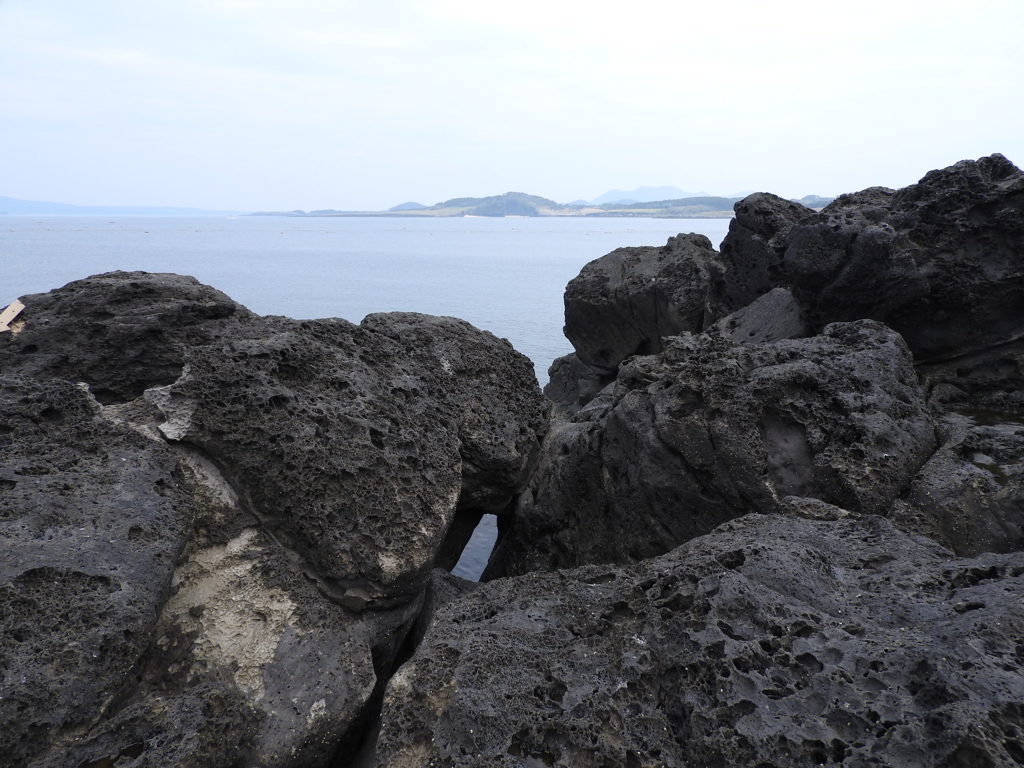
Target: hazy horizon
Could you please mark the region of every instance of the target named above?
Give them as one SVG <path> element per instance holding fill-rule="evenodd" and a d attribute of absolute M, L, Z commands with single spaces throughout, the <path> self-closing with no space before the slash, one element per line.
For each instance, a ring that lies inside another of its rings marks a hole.
<path fill-rule="evenodd" d="M 104 212 L 94 215 L 107 215 L 106 210 L 126 209 L 179 211 L 183 214 L 193 211 L 197 212 L 230 214 L 249 213 L 254 211 L 239 208 L 205 209 L 189 206 L 138 206 L 114 204 L 81 205 L 69 204 L 59 200 L 27 200 L 0 195 L 0 209 L 8 207 L 7 202 L 46 206 L 82 208 L 82 212 L 68 211 L 68 215 L 86 215 L 85 211 L 104 208 Z M 649 185 L 632 190 L 609 190 L 597 198 L 593 205 L 600 205 L 604 202 L 651 202 L 675 199 L 700 198 L 712 196 L 704 193 L 681 190 L 679 194 L 656 196 L 649 194 L 641 194 L 634 198 L 627 197 L 632 193 L 650 190 Z M 344 212 L 353 212 L 364 211 L 378 213 L 408 203 L 420 203 L 420 201 L 403 201 L 383 209 L 356 208 Z M 752 193 L 748 191 L 727 194 L 720 196 L 727 199 L 740 199 Z M 12 210 L 0 210 L 1 215 L 18 215 L 22 212 L 16 208 Z M 273 211 L 284 213 L 299 210 L 291 206 Z M 24 215 L 43 215 L 50 212 L 41 212 L 29 209 Z M 566 205 L 579 201 L 552 201 L 559 204 Z M 305 211 L 326 210 L 322 208 L 300 209 Z M 424 204 L 429 207 L 446 201 Z M 61 214 L 62 210 L 55 210 L 51 214 Z M 490 196 L 499 196 L 506 193 L 497 193 Z M 602 202 L 600 198 L 609 198 Z"/>
<path fill-rule="evenodd" d="M 513 8 L 460 0 L 293 0 L 187 0 L 171 5 L 105 0 L 84 4 L 61 0 L 0 0 L 0 196 L 85 206 L 184 207 L 220 210 L 383 210 L 407 201 L 432 204 L 459 196 L 485 197 L 516 189 L 560 202 L 593 199 L 608 191 L 666 184 L 726 197 L 742 189 L 766 190 L 786 197 L 831 196 L 872 186 L 906 187 L 934 168 L 999 152 L 1018 164 L 1024 161 L 1024 54 L 1019 42 L 1024 6 L 1016 0 L 953 1 L 866 0 L 855 7 L 794 2 L 647 3 L 642 13 L 607 3 L 523 0 Z"/>

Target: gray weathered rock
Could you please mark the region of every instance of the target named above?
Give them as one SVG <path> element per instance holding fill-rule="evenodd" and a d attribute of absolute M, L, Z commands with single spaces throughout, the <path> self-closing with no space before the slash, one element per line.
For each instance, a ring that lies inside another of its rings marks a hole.
<path fill-rule="evenodd" d="M 719 279 L 721 284 L 720 291 L 731 310 L 740 309 L 778 285 L 778 274 L 784 250 L 785 236 L 797 221 L 814 214 L 814 211 L 799 204 L 768 193 L 756 193 L 735 204 L 735 218 L 729 223 L 729 231 L 722 243 L 720 257 L 724 270 Z"/>
<path fill-rule="evenodd" d="M 1017 415 L 978 412 L 971 418 L 957 414 L 948 414 L 940 420 L 941 445 L 916 476 L 905 498 L 909 505 L 931 522 L 932 536 L 960 555 L 971 556 L 984 552 L 1010 552 L 1024 549 L 1024 421 Z"/>
<path fill-rule="evenodd" d="M 942 768 L 1017 765 L 1024 757 L 1024 679 L 1020 640 L 1024 630 L 1024 557 L 1019 553 L 957 560 L 936 544 L 901 533 L 883 518 L 854 515 L 818 502 L 792 499 L 785 510 L 822 519 L 750 514 L 662 556 L 631 567 L 596 566 L 491 582 L 443 608 L 418 652 L 389 683 L 375 757 L 363 765 L 415 767 L 624 766 L 910 766 Z"/>
<path fill-rule="evenodd" d="M 614 378 L 591 366 L 587 365 L 580 361 L 575 352 L 555 359 L 549 369 L 549 382 L 544 388 L 544 395 L 553 402 L 556 415 L 573 415 L 589 402 L 605 387 L 609 385 Z"/>
<path fill-rule="evenodd" d="M 185 349 L 238 333 L 239 329 L 258 318 L 224 294 L 187 276 L 138 272 L 113 272 L 76 281 L 47 293 L 21 297 L 26 307 L 18 319 L 26 324 L 18 334 L 0 333 L 0 374 L 18 373 L 39 378 L 59 378 L 89 383 L 93 395 L 102 403 L 119 403 L 139 397 L 147 387 L 171 384 L 181 373 Z"/>
<path fill-rule="evenodd" d="M 928 390 L 930 407 L 938 413 L 946 412 L 1007 414 L 1019 420 L 1024 412 L 1024 339 L 986 348 L 942 361 L 916 365 L 918 373 Z"/>
<path fill-rule="evenodd" d="M 89 728 L 134 689 L 135 666 L 149 642 L 191 526 L 192 510 L 178 483 L 176 463 L 168 448 L 102 419 L 100 407 L 83 388 L 64 381 L 34 381 L 24 376 L 0 376 L 0 581 L 0 765 L 20 768 L 51 748 L 59 750 L 80 731 Z"/>
<path fill-rule="evenodd" d="M 935 447 L 934 425 L 925 407 L 907 348 L 898 335 L 874 321 L 830 325 L 820 337 L 741 346 L 707 335 L 673 337 L 661 355 L 635 358 L 622 366 L 617 381 L 567 423 L 556 424 L 545 443 L 541 463 L 520 503 L 511 531 L 500 540 L 484 578 L 600 562 L 628 562 L 658 555 L 743 513 L 775 510 L 784 495 L 810 496 L 854 510 L 882 513 L 905 488 Z"/>
<path fill-rule="evenodd" d="M 707 329 L 707 333 L 721 336 L 739 344 L 763 343 L 803 337 L 810 334 L 810 326 L 801 307 L 788 289 L 775 288 L 755 299 L 746 306 L 723 318 Z"/>
<path fill-rule="evenodd" d="M 893 227 L 905 233 L 918 250 L 912 255 L 919 269 L 927 275 L 929 293 L 918 302 L 907 302 L 894 312 L 887 322 L 902 334 L 919 361 L 970 353 L 1021 338 L 1024 333 L 1024 173 L 1003 156 L 997 154 L 974 161 L 962 161 L 950 167 L 928 173 L 919 183 L 898 191 L 893 198 Z"/>
<path fill-rule="evenodd" d="M 573 345 L 580 361 L 613 376 L 619 363 L 631 355 L 656 353 L 662 349 L 661 338 L 685 332 L 699 332 L 722 314 L 710 287 L 721 269 L 717 255 L 707 237 L 694 234 L 682 234 L 672 238 L 661 248 L 620 248 L 586 265 L 568 285 L 565 294 L 565 335 Z"/>
<path fill-rule="evenodd" d="M 199 448 L 219 465 L 233 487 L 244 489 L 246 505 L 326 596 L 353 610 L 396 607 L 419 595 L 458 511 L 477 517 L 484 512 L 504 512 L 525 481 L 537 454 L 547 412 L 528 361 L 505 343 L 456 319 L 404 314 L 370 316 L 360 327 L 342 320 L 268 321 L 266 335 L 190 350 L 185 374 L 173 385 L 146 393 L 168 419 L 160 427 L 167 437 Z"/>
<path fill-rule="evenodd" d="M 399 314 L 369 316 L 360 327 L 340 320 L 303 321 L 256 317 L 213 290 L 178 276 L 114 273 L 69 285 L 53 296 L 27 297 L 26 324 L 16 337 L 6 337 L 3 364 L 32 358 L 35 379 L 12 377 L 0 408 L 0 440 L 15 446 L 0 456 L 0 492 L 4 501 L 28 499 L 8 527 L 16 557 L 3 561 L 0 655 L 8 714 L 2 765 L 56 768 L 102 765 L 293 768 L 331 765 L 349 760 L 369 728 L 388 676 L 422 626 L 417 624 L 432 566 L 454 564 L 474 521 L 484 513 L 506 514 L 534 464 L 548 410 L 527 360 L 507 343 L 456 319 Z M 83 636 L 67 649 L 62 619 Z M 231 309 L 212 320 L 193 304 Z M 106 393 L 106 409 L 89 396 L 90 385 Z M 78 340 L 73 356 L 64 333 Z M 167 333 L 153 333 L 167 315 Z M 55 376 L 88 382 L 78 387 Z"/>
<path fill-rule="evenodd" d="M 549 372 L 550 381 L 544 392 L 555 404 L 557 416 L 574 414 L 615 378 L 618 365 L 628 357 L 639 354 L 650 354 L 662 350 L 662 338 L 685 332 L 699 332 L 727 311 L 717 291 L 721 281 L 722 266 L 709 240 L 701 234 L 679 234 L 662 247 L 620 248 L 587 264 L 565 289 L 565 333 L 576 351 L 553 362 Z"/>
<path fill-rule="evenodd" d="M 875 188 L 839 197 L 821 212 L 798 216 L 772 197 L 752 196 L 737 204 L 737 217 L 722 247 L 726 271 L 726 295 L 742 305 L 775 287 L 789 287 L 808 312 L 815 329 L 832 322 L 869 318 L 881 320 L 903 335 L 919 363 L 946 360 L 1019 340 L 1024 334 L 1024 174 L 1000 154 L 930 172 L 917 183 L 899 191 Z M 739 288 L 727 283 L 730 279 L 743 281 Z"/>

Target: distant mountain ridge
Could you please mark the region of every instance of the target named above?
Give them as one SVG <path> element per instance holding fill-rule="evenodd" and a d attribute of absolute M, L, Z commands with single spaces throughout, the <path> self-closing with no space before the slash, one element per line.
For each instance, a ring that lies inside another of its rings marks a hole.
<path fill-rule="evenodd" d="M 244 215 L 245 211 L 219 211 L 196 208 L 174 207 L 105 206 L 83 206 L 61 203 L 24 200 L 0 196 L 0 215 L 103 215 L 172 216 L 209 216 Z"/>
<path fill-rule="evenodd" d="M 642 186 L 632 190 L 626 191 L 615 189 L 609 191 L 589 201 L 593 205 L 624 202 L 633 203 L 639 203 L 708 196 L 706 192 L 685 192 L 676 186 Z"/>
<path fill-rule="evenodd" d="M 251 215 L 270 216 L 411 216 L 425 217 L 487 216 L 492 217 L 517 216 L 594 216 L 662 218 L 729 218 L 733 216 L 733 206 L 743 197 L 697 196 L 639 202 L 619 202 L 596 204 L 579 201 L 567 204 L 560 204 L 543 197 L 517 192 L 508 192 L 503 194 L 485 197 L 470 197 L 454 198 L 428 206 L 412 202 L 400 204 L 385 211 L 344 211 L 336 210 L 260 212 Z M 798 201 L 810 207 L 822 207 L 832 199 L 811 195 Z M 673 188 L 647 188 L 661 190 Z"/>
<path fill-rule="evenodd" d="M 454 198 L 428 206 L 409 201 L 383 211 L 344 211 L 335 209 L 278 211 L 248 213 L 239 211 L 176 207 L 104 206 L 82 206 L 60 203 L 23 200 L 0 196 L 0 215 L 137 216 L 222 216 L 237 215 L 306 217 L 311 216 L 485 216 L 492 217 L 515 216 L 624 216 L 669 218 L 728 217 L 733 216 L 733 205 L 743 198 L 702 195 L 683 196 L 648 200 L 625 200 L 597 203 L 578 200 L 568 204 L 560 204 L 546 198 L 519 192 L 508 192 L 500 195 Z M 656 192 L 679 191 L 677 187 L 643 187 L 627 192 L 613 190 L 602 197 L 624 194 L 645 197 Z M 834 198 L 808 195 L 796 201 L 810 208 L 822 208 Z"/>
<path fill-rule="evenodd" d="M 478 198 L 456 198 L 433 205 L 429 210 L 442 210 L 454 208 L 465 208 L 463 215 L 492 216 L 539 216 L 541 210 L 557 210 L 564 207 L 554 201 L 538 196 L 515 192 L 508 192 L 501 195 Z"/>

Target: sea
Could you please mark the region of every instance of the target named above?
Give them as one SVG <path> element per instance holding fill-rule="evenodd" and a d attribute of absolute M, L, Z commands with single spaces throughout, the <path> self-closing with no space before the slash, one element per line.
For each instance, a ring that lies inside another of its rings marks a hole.
<path fill-rule="evenodd" d="M 186 273 L 218 289 L 258 314 L 308 318 L 339 317 L 357 323 L 370 312 L 407 311 L 458 317 L 507 340 L 533 362 L 540 386 L 545 386 L 551 361 L 573 350 L 562 334 L 564 287 L 586 263 L 622 246 L 663 245 L 670 236 L 687 232 L 705 234 L 717 249 L 728 229 L 729 219 L 666 219 L 575 217 L 503 218 L 481 217 L 433 218 L 385 217 L 108 217 L 0 216 L 0 310 L 19 296 L 47 291 L 87 276 L 115 270 Z M 493 517 L 486 515 L 453 573 L 468 579 L 477 579 L 493 547 L 496 531 Z"/>

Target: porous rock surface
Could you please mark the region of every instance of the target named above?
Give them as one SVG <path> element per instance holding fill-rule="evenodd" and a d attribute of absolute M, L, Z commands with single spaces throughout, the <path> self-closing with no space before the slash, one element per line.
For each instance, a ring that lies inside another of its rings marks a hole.
<path fill-rule="evenodd" d="M 738 309 L 746 306 L 778 285 L 778 274 L 784 250 L 785 236 L 796 222 L 805 217 L 813 215 L 814 211 L 799 204 L 768 193 L 753 193 L 734 206 L 735 218 L 730 222 L 728 234 L 722 242 L 720 258 L 724 268 L 719 277 L 719 289 L 730 309 Z"/>
<path fill-rule="evenodd" d="M 788 289 L 775 288 L 755 299 L 749 304 L 728 315 L 705 330 L 709 333 L 721 336 L 737 343 L 759 343 L 790 339 L 800 338 L 810 335 L 811 328 L 803 310 Z"/>
<path fill-rule="evenodd" d="M 0 375 L 0 699 L 0 766 L 23 766 L 76 731 L 93 726 L 102 712 L 132 691 L 135 666 L 149 642 L 191 527 L 192 510 L 177 481 L 176 462 L 167 447 L 155 444 L 132 430 L 105 422 L 100 407 L 83 388 L 66 381 L 39 382 L 26 377 Z"/>
<path fill-rule="evenodd" d="M 34 375 L 6 376 L 0 435 L 5 443 L 0 489 L 15 558 L 3 562 L 0 655 L 4 662 L 5 748 L 0 765 L 37 768 L 121 766 L 286 767 L 344 765 L 363 741 L 388 677 L 417 629 L 432 566 L 453 566 L 475 520 L 485 512 L 506 514 L 534 464 L 548 409 L 527 361 L 506 343 L 459 320 L 398 313 L 369 317 L 359 326 L 340 320 L 299 321 L 256 316 L 189 277 L 113 272 L 66 286 L 53 296 L 25 297 L 24 328 L 1 338 L 0 367 Z M 90 386 L 104 394 L 105 407 L 91 395 Z"/>
<path fill-rule="evenodd" d="M 78 280 L 46 293 L 22 297 L 25 308 L 18 319 L 26 324 L 20 332 L 0 334 L 0 372 L 87 382 L 94 397 L 102 403 L 122 403 L 140 396 L 146 388 L 173 383 L 181 373 L 185 349 L 237 331 L 257 317 L 221 292 L 187 276 L 138 272 L 114 272 Z"/>
<path fill-rule="evenodd" d="M 918 183 L 897 191 L 877 187 L 840 197 L 819 213 L 793 211 L 781 216 L 779 200 L 759 194 L 737 203 L 737 215 L 723 244 L 724 294 L 746 303 L 774 287 L 789 287 L 808 312 L 815 330 L 831 322 L 870 318 L 885 322 L 904 337 L 919 363 L 940 362 L 992 349 L 992 355 L 976 361 L 972 367 L 999 367 L 1004 345 L 1020 341 L 1024 331 L 1024 173 L 999 154 L 928 173 Z M 1019 377 L 1020 350 L 1016 350 L 1011 363 Z M 1013 389 L 1012 380 L 1004 376 L 1005 389 Z"/>
<path fill-rule="evenodd" d="M 633 358 L 622 366 L 617 381 L 569 421 L 556 424 L 545 444 L 542 462 L 520 500 L 511 530 L 500 540 L 484 578 L 600 562 L 629 562 L 663 553 L 729 519 L 754 511 L 770 512 L 788 495 L 813 497 L 857 511 L 881 513 L 903 492 L 935 448 L 934 422 L 926 408 L 907 347 L 896 333 L 874 321 L 830 325 L 817 337 L 741 346 L 712 335 L 671 337 L 660 355 Z"/>
<path fill-rule="evenodd" d="M 324 593 L 350 609 L 391 608 L 420 594 L 459 509 L 477 519 L 484 512 L 503 513 L 524 483 L 537 453 L 547 411 L 537 391 L 529 363 L 509 346 L 456 319 L 397 313 L 368 317 L 360 327 L 342 320 L 270 320 L 263 335 L 188 351 L 186 371 L 175 384 L 146 393 L 168 419 L 160 428 L 168 438 L 197 447 L 216 460 L 235 487 L 245 489 L 246 505 Z"/>
<path fill-rule="evenodd" d="M 575 410 L 614 378 L 618 364 L 631 355 L 656 353 L 662 349 L 661 338 L 685 332 L 699 332 L 724 314 L 721 301 L 713 289 L 720 280 L 721 265 L 710 241 L 703 235 L 681 234 L 669 239 L 665 246 L 620 248 L 585 265 L 578 276 L 567 285 L 565 293 L 565 334 L 575 349 L 571 359 L 565 358 L 550 371 L 552 382 L 546 390 L 553 400 Z"/>
<path fill-rule="evenodd" d="M 976 413 L 974 419 L 954 412 L 939 418 L 938 428 L 941 444 L 915 477 L 904 498 L 909 508 L 915 512 L 917 518 L 927 521 L 927 533 L 960 555 L 970 556 L 985 552 L 1010 552 L 1024 549 L 1024 421 L 1012 414 Z M 895 512 L 905 515 L 909 509 L 899 508 Z"/>
<path fill-rule="evenodd" d="M 565 295 L 566 317 L 565 334 L 584 363 L 613 373 L 620 361 L 631 355 L 660 352 L 662 337 L 703 330 L 715 312 L 715 303 L 709 289 L 720 268 L 715 250 L 706 236 L 689 234 L 673 237 L 662 247 L 620 248 L 584 266 L 579 275 L 567 285 Z"/>
<path fill-rule="evenodd" d="M 957 768 L 1018 765 L 1024 758 L 1024 557 L 1019 553 L 960 559 L 926 539 L 908 536 L 880 517 L 855 515 L 813 500 L 789 499 L 786 514 L 745 516 L 658 558 L 629 567 L 595 566 L 491 582 L 442 608 L 415 657 L 394 676 L 387 691 L 375 757 L 366 765 L 411 768 L 418 766 L 617 766 L 673 768 L 688 766 L 903 766 Z"/>

